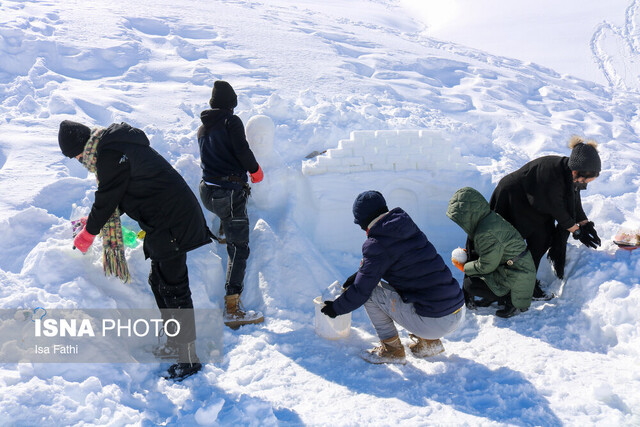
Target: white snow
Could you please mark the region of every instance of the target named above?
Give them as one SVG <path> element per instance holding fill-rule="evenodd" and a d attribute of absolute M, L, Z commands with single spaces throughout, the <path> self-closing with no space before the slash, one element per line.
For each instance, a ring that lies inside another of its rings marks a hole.
<path fill-rule="evenodd" d="M 196 193 L 201 174 L 196 136 L 200 111 L 206 109 L 214 79 L 229 80 L 240 97 L 237 110 L 266 175 L 264 181 L 254 185 L 250 204 L 251 250 L 243 297 L 245 307 L 263 311 L 266 323 L 224 332 L 224 361 L 177 385 L 158 378 L 168 364 L 0 364 L 0 425 L 56 424 L 311 425 L 640 425 L 640 253 L 617 250 L 612 240 L 620 228 L 640 229 L 638 31 L 640 1 L 591 3 L 575 15 L 567 13 L 580 2 L 543 2 L 548 12 L 535 20 L 518 19 L 529 10 L 510 2 L 458 2 L 464 22 L 454 16 L 441 29 L 457 27 L 464 40 L 423 31 L 430 23 L 403 2 L 378 0 L 172 1 L 49 2 L 0 0 L 0 308 L 153 308 L 155 302 L 147 284 L 148 265 L 140 247 L 126 250 L 134 283 L 127 285 L 103 276 L 98 244 L 84 256 L 71 248 L 71 219 L 88 213 L 96 182 L 77 161 L 63 158 L 57 144 L 57 127 L 64 118 L 102 126 L 123 120 L 146 131 L 154 147 L 174 165 Z M 378 341 L 363 309 L 353 312 L 350 337 L 328 342 L 314 334 L 314 299 L 336 280 L 342 281 L 358 268 L 363 232 L 351 221 L 351 204 L 359 191 L 382 190 L 390 204 L 407 210 L 445 258 L 464 241 L 464 233 L 444 215 L 453 191 L 468 184 L 488 197 L 498 179 L 532 159 L 547 154 L 568 155 L 567 140 L 574 133 L 598 140 L 604 171 L 585 193 L 583 204 L 604 242 L 595 252 L 570 240 L 566 282 L 557 281 L 545 261 L 538 277 L 560 296 L 548 302 L 534 302 L 528 312 L 510 319 L 495 318 L 492 307 L 468 314 L 463 327 L 443 340 L 447 352 L 429 361 L 410 358 L 406 366 L 371 366 L 356 355 Z M 222 307 L 226 256 L 223 246 L 210 245 L 188 254 L 191 286 L 197 308 Z M 494 3 L 524 27 L 538 21 L 542 30 L 522 29 L 531 43 L 547 40 L 550 29 L 579 28 L 587 38 L 572 38 L 570 53 L 561 39 L 531 51 L 525 42 L 505 54 L 475 31 L 502 22 L 489 12 Z M 395 143 L 372 145 L 372 164 L 390 165 L 396 156 L 413 157 L 422 167 L 358 171 L 337 169 L 314 175 L 302 172 L 314 162 L 341 163 L 347 143 L 360 135 L 390 135 L 399 136 Z M 547 50 L 551 59 L 580 54 L 581 64 L 593 62 L 599 77 L 588 80 L 529 55 Z M 448 143 L 445 150 L 411 151 L 424 145 L 402 135 L 435 135 Z M 308 152 L 328 150 L 328 154 L 303 162 Z M 466 169 L 456 167 L 450 156 L 463 160 Z"/>

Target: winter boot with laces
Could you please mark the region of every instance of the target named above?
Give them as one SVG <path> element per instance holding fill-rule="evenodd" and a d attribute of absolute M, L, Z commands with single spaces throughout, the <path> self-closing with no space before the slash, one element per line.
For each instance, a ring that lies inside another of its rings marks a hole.
<path fill-rule="evenodd" d="M 179 349 L 178 362 L 170 366 L 165 377 L 166 379 L 170 379 L 176 381 L 181 381 L 190 376 L 194 375 L 202 369 L 202 365 L 196 353 L 195 341 L 179 345 Z"/>
<path fill-rule="evenodd" d="M 240 326 L 248 324 L 256 324 L 264 322 L 264 317 L 261 312 L 257 312 L 252 310 L 244 311 L 241 307 L 240 298 L 240 294 L 226 295 L 225 298 L 224 324 L 234 330 L 239 328 Z"/>
<path fill-rule="evenodd" d="M 381 364 L 385 363 L 402 364 L 406 364 L 405 352 L 404 348 L 397 334 L 396 336 L 381 341 L 381 345 L 372 349 L 363 351 L 360 356 L 366 361 L 373 364 Z"/>
<path fill-rule="evenodd" d="M 151 350 L 154 356 L 161 359 L 178 359 L 179 355 L 179 346 L 174 337 L 167 337 L 166 343 L 160 344 L 160 343 Z"/>
<path fill-rule="evenodd" d="M 163 359 L 172 359 L 177 360 L 179 353 L 179 345 L 175 336 L 171 336 L 167 334 L 165 327 L 160 329 L 158 336 L 158 344 L 151 347 L 150 351 L 156 358 Z M 171 317 L 163 315 L 163 319 L 166 325 L 166 319 L 171 319 Z M 175 328 L 171 329 L 170 333 L 175 333 Z M 166 335 L 166 339 L 163 343 L 163 339 Z"/>
<path fill-rule="evenodd" d="M 434 356 L 441 353 L 445 351 L 444 347 L 440 339 L 431 340 L 422 338 L 417 336 L 413 334 L 409 334 L 409 337 L 415 342 L 409 345 L 409 347 L 412 352 L 416 357 L 421 358 Z"/>

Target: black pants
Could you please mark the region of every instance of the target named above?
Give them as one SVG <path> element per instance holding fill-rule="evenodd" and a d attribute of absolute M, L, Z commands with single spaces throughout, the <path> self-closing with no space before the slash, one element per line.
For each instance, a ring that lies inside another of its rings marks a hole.
<path fill-rule="evenodd" d="M 489 304 L 496 301 L 500 300 L 501 297 L 499 297 L 493 293 L 483 280 L 478 277 L 471 277 L 465 275 L 463 281 L 463 291 L 465 298 L 465 302 L 472 300 L 474 297 L 478 297 L 482 299 L 484 303 Z"/>
<path fill-rule="evenodd" d="M 550 227 L 541 227 L 538 233 L 533 233 L 525 238 L 526 243 L 529 250 L 532 255 L 536 271 L 538 269 L 541 259 L 551 246 L 553 234 L 553 225 Z"/>
<path fill-rule="evenodd" d="M 161 261 L 151 260 L 151 270 L 149 276 L 149 283 L 165 323 L 170 318 L 176 319 L 180 325 L 180 332 L 174 339 L 180 343 L 188 343 L 194 341 L 196 337 L 195 324 L 191 294 L 189 285 L 186 254 L 182 254 L 170 259 Z M 171 335 L 175 332 L 172 327 L 168 331 Z M 173 321 L 168 324 L 173 326 Z"/>
<path fill-rule="evenodd" d="M 250 253 L 249 244 L 249 221 L 246 208 L 248 192 L 245 188 L 237 189 L 230 189 L 212 186 L 201 181 L 199 190 L 201 199 L 205 207 L 220 218 L 226 241 L 228 257 L 225 285 L 226 295 L 240 294 L 243 290 L 243 284 L 247 262 Z"/>

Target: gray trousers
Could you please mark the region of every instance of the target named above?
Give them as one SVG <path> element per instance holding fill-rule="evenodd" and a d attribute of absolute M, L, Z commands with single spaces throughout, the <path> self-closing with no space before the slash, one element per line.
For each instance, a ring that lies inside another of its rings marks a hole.
<path fill-rule="evenodd" d="M 373 325 L 380 340 L 388 339 L 399 334 L 394 323 L 395 322 L 411 333 L 425 339 L 438 339 L 456 330 L 464 319 L 466 310 L 464 304 L 459 311 L 439 318 L 424 317 L 417 314 L 412 303 L 404 303 L 399 294 L 388 285 L 381 283 L 373 290 L 370 299 L 363 305 Z"/>

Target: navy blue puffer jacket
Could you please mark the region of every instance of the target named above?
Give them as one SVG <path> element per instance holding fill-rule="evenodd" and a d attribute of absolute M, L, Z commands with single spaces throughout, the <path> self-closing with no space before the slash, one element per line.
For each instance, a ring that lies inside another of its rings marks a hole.
<path fill-rule="evenodd" d="M 338 315 L 353 311 L 365 303 L 370 297 L 374 289 L 382 279 L 389 283 L 399 294 L 404 302 L 413 303 L 417 314 L 426 317 L 442 317 L 452 313 L 461 307 L 464 302 L 462 290 L 441 257 L 425 235 L 402 208 L 395 208 L 378 220 L 368 231 L 368 237 L 362 248 L 363 260 L 354 282 L 342 295 L 335 300 L 333 307 Z"/>

